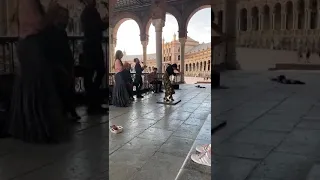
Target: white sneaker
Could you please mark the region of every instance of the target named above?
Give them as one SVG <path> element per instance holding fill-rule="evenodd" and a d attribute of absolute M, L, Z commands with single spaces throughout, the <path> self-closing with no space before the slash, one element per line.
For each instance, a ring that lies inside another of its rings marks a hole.
<path fill-rule="evenodd" d="M 197 154 L 193 154 L 191 155 L 191 159 L 196 163 L 208 166 L 211 166 L 211 157 L 208 152 L 204 152 L 206 153 Z"/>
<path fill-rule="evenodd" d="M 202 153 L 206 152 L 211 148 L 211 144 L 204 144 L 206 145 L 202 145 L 196 146 L 196 151 L 200 153 Z"/>

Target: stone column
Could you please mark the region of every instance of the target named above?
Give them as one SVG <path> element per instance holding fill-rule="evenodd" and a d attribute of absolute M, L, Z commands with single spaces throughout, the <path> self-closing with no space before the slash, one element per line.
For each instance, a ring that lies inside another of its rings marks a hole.
<path fill-rule="evenodd" d="M 146 65 L 147 65 L 147 49 L 148 41 L 141 41 L 141 43 L 143 47 L 143 64 Z"/>
<path fill-rule="evenodd" d="M 286 13 L 284 10 L 281 15 L 282 20 L 281 21 L 281 29 L 284 30 L 286 29 L 287 20 L 286 16 L 287 17 Z"/>
<path fill-rule="evenodd" d="M 298 26 L 298 13 L 296 9 L 295 11 L 295 7 L 294 5 L 293 16 L 293 30 L 296 30 Z"/>
<path fill-rule="evenodd" d="M 234 3 L 234 0 L 225 0 L 224 7 L 224 8 L 226 12 L 225 23 L 224 21 L 225 27 L 225 35 L 231 38 L 226 44 L 227 51 L 225 55 L 225 61 L 228 69 L 238 69 L 238 65 L 236 59 L 236 25 L 237 17 L 236 13 L 237 11 L 236 7 L 237 7 L 236 3 Z M 212 63 L 212 58 L 210 62 Z"/>
<path fill-rule="evenodd" d="M 115 55 L 116 39 L 113 34 L 113 28 L 109 28 L 109 64 L 110 62 L 109 67 L 109 72 L 114 72 L 114 69 Z"/>
<path fill-rule="evenodd" d="M 310 28 L 310 10 L 309 9 L 305 9 L 305 30 L 311 29 Z"/>
<path fill-rule="evenodd" d="M 259 27 L 260 31 L 263 31 L 264 29 L 264 15 L 265 14 L 261 13 L 259 15 Z M 259 12 L 261 12 L 260 10 Z"/>
<path fill-rule="evenodd" d="M 156 35 L 156 62 L 159 74 L 160 73 L 162 73 L 162 55 L 162 28 L 164 27 L 165 23 L 166 22 L 162 19 L 154 19 L 153 18 L 152 23 L 155 27 Z"/>
<path fill-rule="evenodd" d="M 185 72 L 184 68 L 185 70 L 185 43 L 187 38 L 185 37 L 181 37 L 180 39 L 179 37 L 180 45 L 180 65 L 181 79 L 181 83 L 185 83 L 184 78 Z"/>

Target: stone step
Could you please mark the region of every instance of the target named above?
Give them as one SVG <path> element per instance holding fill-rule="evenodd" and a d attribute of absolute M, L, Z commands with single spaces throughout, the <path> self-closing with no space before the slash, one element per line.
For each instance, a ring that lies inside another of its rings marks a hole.
<path fill-rule="evenodd" d="M 320 180 L 320 164 L 319 162 L 315 164 L 314 164 L 308 174 L 306 180 Z"/>

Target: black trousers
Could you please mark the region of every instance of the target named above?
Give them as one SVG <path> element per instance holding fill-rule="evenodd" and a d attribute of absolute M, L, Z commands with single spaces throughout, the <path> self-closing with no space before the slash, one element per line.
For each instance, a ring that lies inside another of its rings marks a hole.
<path fill-rule="evenodd" d="M 162 89 L 162 81 L 155 80 L 155 81 L 150 82 L 151 85 L 152 83 L 155 87 L 155 90 L 154 88 L 155 92 L 160 92 Z"/>
<path fill-rule="evenodd" d="M 135 77 L 134 86 L 136 86 L 136 94 L 137 96 L 141 96 L 141 89 L 143 85 L 142 77 L 141 76 L 137 76 Z"/>
<path fill-rule="evenodd" d="M 85 61 L 83 66 L 85 67 L 84 78 L 84 85 L 86 92 L 86 96 L 88 108 L 95 108 L 100 107 L 103 101 L 102 94 L 100 91 L 100 86 L 101 88 L 103 78 L 106 72 L 105 67 L 103 52 L 101 44 L 94 42 L 95 43 L 89 42 L 85 42 L 84 45 L 84 61 Z"/>

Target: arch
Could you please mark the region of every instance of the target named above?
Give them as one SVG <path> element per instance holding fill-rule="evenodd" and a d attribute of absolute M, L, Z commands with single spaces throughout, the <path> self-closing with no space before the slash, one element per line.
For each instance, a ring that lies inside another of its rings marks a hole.
<path fill-rule="evenodd" d="M 185 66 L 186 71 L 188 71 L 188 64 L 186 64 L 186 68 Z"/>
<path fill-rule="evenodd" d="M 174 12 L 172 9 L 168 12 L 167 10 L 166 14 L 168 14 L 174 17 L 175 18 L 178 25 L 178 31 L 181 23 L 180 21 L 181 17 L 181 16 L 176 13 L 171 13 Z M 146 23 L 144 24 L 146 24 L 145 27 L 145 32 L 147 36 L 147 40 L 148 40 L 150 27 L 152 24 L 152 20 L 154 20 L 150 17 L 149 17 Z"/>
<path fill-rule="evenodd" d="M 254 6 L 251 10 L 252 24 L 252 30 L 254 31 L 258 31 L 259 29 L 259 11 L 258 7 Z"/>
<path fill-rule="evenodd" d="M 200 62 L 200 71 L 202 71 L 202 68 L 203 64 L 204 63 Z"/>
<path fill-rule="evenodd" d="M 189 67 L 189 71 L 192 71 L 192 66 L 190 62 Z"/>
<path fill-rule="evenodd" d="M 270 30 L 270 7 L 268 5 L 264 5 L 263 10 L 263 30 Z"/>
<path fill-rule="evenodd" d="M 203 65 L 204 69 L 202 70 L 206 71 L 206 61 L 204 61 L 204 67 Z"/>
<path fill-rule="evenodd" d="M 199 62 L 197 62 L 196 65 L 196 71 L 199 71 Z"/>
<path fill-rule="evenodd" d="M 247 10 L 246 8 L 242 8 L 240 11 L 240 30 L 243 31 L 247 31 L 247 23 L 248 25 L 247 18 Z"/>
<path fill-rule="evenodd" d="M 122 23 L 123 23 L 128 20 L 134 20 L 138 25 L 141 32 L 142 26 L 142 22 L 140 18 L 135 14 L 130 12 L 119 12 L 121 13 L 117 13 L 111 18 L 110 25 L 113 29 L 113 36 L 116 37 L 117 33 L 118 30 Z"/>
<path fill-rule="evenodd" d="M 195 70 L 195 63 L 193 63 L 193 68 L 192 68 L 194 72 Z"/>
<path fill-rule="evenodd" d="M 287 3 L 286 1 L 286 29 L 289 29 L 287 30 L 293 29 L 293 17 L 294 19 L 293 12 L 293 5 L 292 1 L 288 1 Z"/>
<path fill-rule="evenodd" d="M 297 29 L 303 29 L 305 22 L 305 5 L 304 0 L 298 0 L 298 7 L 297 5 L 298 10 L 297 8 L 298 14 L 298 20 Z"/>
<path fill-rule="evenodd" d="M 276 3 L 274 7 L 274 17 L 275 15 L 274 20 L 274 30 L 281 30 L 281 18 L 282 20 L 281 15 L 281 8 L 282 8 L 280 3 Z"/>
<path fill-rule="evenodd" d="M 211 63 L 210 65 L 210 60 L 208 60 L 208 71 L 210 71 Z"/>
<path fill-rule="evenodd" d="M 310 8 L 311 12 L 310 13 L 310 29 L 316 29 L 318 26 L 318 12 L 319 14 L 317 7 L 318 9 L 318 4 L 317 0 L 311 0 L 310 5 L 311 5 Z"/>
<path fill-rule="evenodd" d="M 195 9 L 193 9 L 190 13 L 186 13 L 187 17 L 186 15 L 187 18 L 185 22 L 184 27 L 187 28 L 190 20 L 193 16 L 195 14 L 199 11 L 206 8 L 211 8 L 211 5 L 209 4 L 203 3 L 205 4 L 201 5 Z"/>

